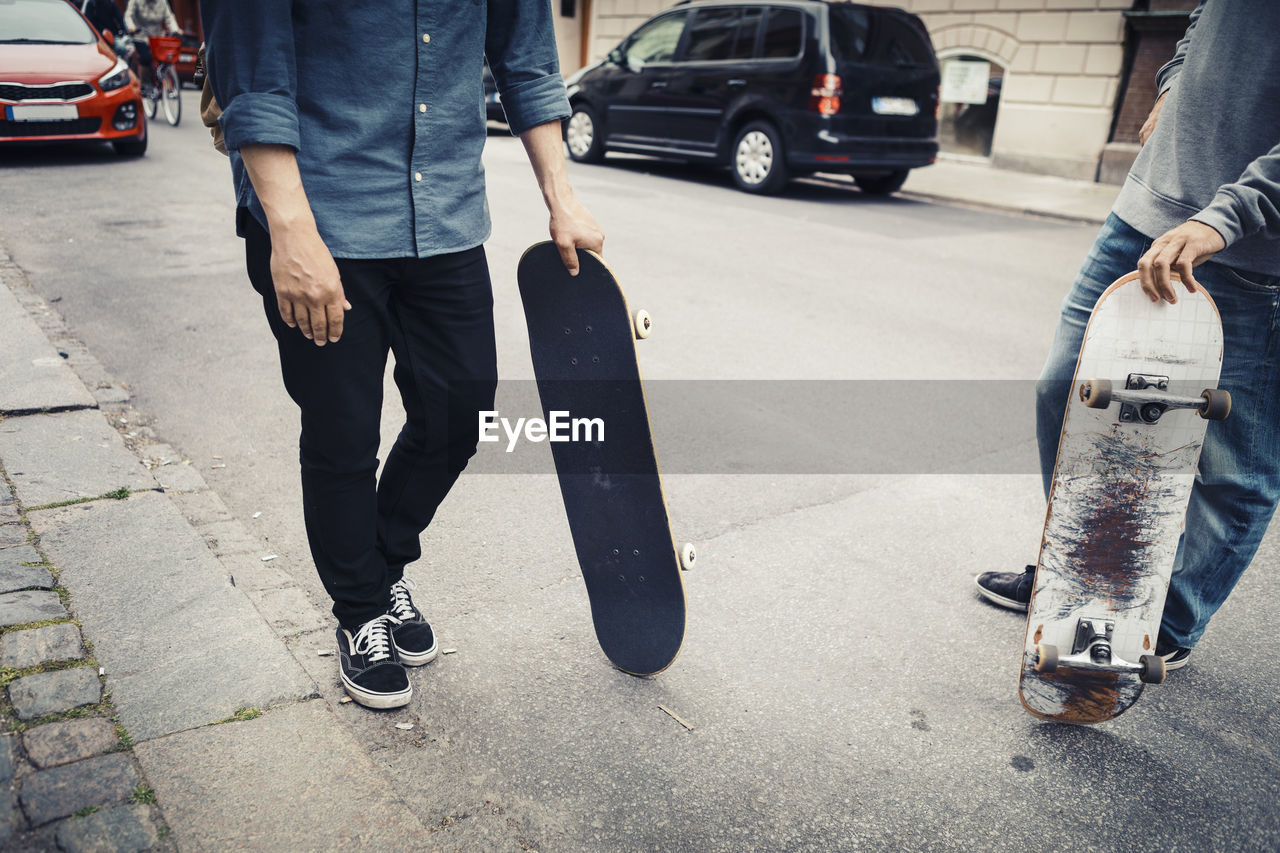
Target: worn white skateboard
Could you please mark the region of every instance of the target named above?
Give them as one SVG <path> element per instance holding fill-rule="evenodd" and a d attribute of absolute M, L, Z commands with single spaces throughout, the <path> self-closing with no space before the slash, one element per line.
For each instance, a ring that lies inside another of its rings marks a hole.
<path fill-rule="evenodd" d="M 1154 652 L 1162 611 L 1208 420 L 1226 418 L 1230 408 L 1230 394 L 1217 389 L 1223 345 L 1220 317 L 1211 297 L 1202 290 L 1191 295 L 1177 281 L 1179 303 L 1152 303 L 1142 291 L 1135 271 L 1114 282 L 1099 298 L 1087 327 L 1061 435 L 1042 543 L 1029 609 L 1019 693 L 1024 707 L 1035 715 L 1071 723 L 1098 723 L 1116 716 L 1136 702 L 1146 684 L 1164 679 L 1164 662 Z"/>

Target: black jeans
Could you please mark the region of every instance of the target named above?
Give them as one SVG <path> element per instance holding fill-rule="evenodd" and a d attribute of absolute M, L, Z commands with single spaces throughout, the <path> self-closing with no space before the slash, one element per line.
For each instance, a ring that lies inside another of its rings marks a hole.
<path fill-rule="evenodd" d="M 483 247 L 438 257 L 377 260 L 336 259 L 347 299 L 354 307 L 346 313 L 342 340 L 319 348 L 281 320 L 270 272 L 270 237 L 252 216 L 244 215 L 248 276 L 260 296 L 279 350 L 284 385 L 301 412 L 300 458 L 306 530 L 313 558 L 339 623 L 350 630 L 386 612 L 390 586 L 403 576 L 404 565 L 421 557 L 419 537 L 476 449 L 479 411 L 493 408 L 497 378 L 491 284 Z M 377 472 L 384 379 L 388 350 L 395 354 L 394 378 L 408 416 L 378 479 Z"/>

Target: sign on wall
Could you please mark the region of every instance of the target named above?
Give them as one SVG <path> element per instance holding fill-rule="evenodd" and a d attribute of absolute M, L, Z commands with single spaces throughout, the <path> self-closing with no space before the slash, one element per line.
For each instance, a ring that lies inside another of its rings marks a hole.
<path fill-rule="evenodd" d="M 982 104 L 987 101 L 990 72 L 990 62 L 980 61 L 950 59 L 943 62 L 941 72 L 941 101 L 947 103 Z"/>

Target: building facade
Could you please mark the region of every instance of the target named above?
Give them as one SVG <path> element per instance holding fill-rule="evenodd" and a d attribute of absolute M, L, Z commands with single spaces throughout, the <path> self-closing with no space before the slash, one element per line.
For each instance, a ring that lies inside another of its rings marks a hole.
<path fill-rule="evenodd" d="M 940 142 L 950 156 L 979 158 L 1000 167 L 1080 179 L 1120 182 L 1137 151 L 1137 133 L 1154 100 L 1154 73 L 1171 55 L 1185 28 L 1194 0 L 900 0 L 896 4 L 920 16 L 929 30 L 944 73 Z M 662 0 L 578 0 L 577 43 L 560 49 L 566 72 L 603 57 L 643 21 L 674 3 Z M 985 98 L 979 80 L 987 78 Z"/>

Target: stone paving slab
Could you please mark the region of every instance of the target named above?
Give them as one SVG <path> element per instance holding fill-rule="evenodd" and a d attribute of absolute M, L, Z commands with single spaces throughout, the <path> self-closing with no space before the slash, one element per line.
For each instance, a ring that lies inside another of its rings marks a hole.
<path fill-rule="evenodd" d="M 123 501 L 99 501 L 35 513 L 32 522 L 52 563 L 60 567 L 62 582 L 73 592 L 76 615 L 110 681 L 113 701 L 128 732 L 139 741 L 223 719 L 245 706 L 262 707 L 315 695 L 315 686 L 241 592 L 229 583 L 225 569 L 168 498 L 158 493 L 142 493 Z"/>
<path fill-rule="evenodd" d="M 20 519 L 20 514 L 18 506 L 11 501 L 0 506 L 0 524 L 17 523 Z"/>
<path fill-rule="evenodd" d="M 0 736 L 0 786 L 7 786 L 12 780 L 15 772 L 13 754 L 14 737 L 8 735 Z"/>
<path fill-rule="evenodd" d="M 105 753 L 118 745 L 119 741 L 115 726 L 108 720 L 101 718 L 81 718 L 50 723 L 29 729 L 22 737 L 28 760 L 40 770 L 71 763 Z"/>
<path fill-rule="evenodd" d="M 323 701 L 309 701 L 269 711 L 253 721 L 200 728 L 139 744 L 135 751 L 165 813 L 180 850 L 250 849 L 264 851 L 367 849 L 421 850 L 430 848 L 427 830 L 391 788 L 386 776 Z"/>
<path fill-rule="evenodd" d="M 9 697 L 20 720 L 30 720 L 82 706 L 97 704 L 101 698 L 102 685 L 95 668 L 87 665 L 69 669 L 35 674 L 16 679 L 9 684 Z"/>
<path fill-rule="evenodd" d="M 29 545 L 18 545 L 0 550 L 0 571 L 20 567 L 25 563 L 42 563 L 43 559 L 36 549 Z"/>
<path fill-rule="evenodd" d="M 251 591 L 246 594 L 275 633 L 283 638 L 320 630 L 329 625 L 329 617 L 311 604 L 304 591 L 296 587 L 260 591 Z"/>
<path fill-rule="evenodd" d="M 0 413 L 37 411 L 77 406 L 92 407 L 96 405 L 95 400 L 62 357 L 57 352 L 8 287 L 0 286 Z"/>
<path fill-rule="evenodd" d="M 126 754 L 115 753 L 35 773 L 24 778 L 19 796 L 22 809 L 33 826 L 70 816 L 83 809 L 128 800 L 141 780 L 136 769 Z"/>
<path fill-rule="evenodd" d="M 138 803 L 107 808 L 85 817 L 68 820 L 58 826 L 56 834 L 56 841 L 60 849 L 69 853 L 137 853 L 153 847 L 158 841 L 158 833 L 152 820 L 150 807 Z"/>
<path fill-rule="evenodd" d="M 67 617 L 68 615 L 56 592 L 36 590 L 15 592 L 0 594 L 0 627 L 4 627 Z"/>
<path fill-rule="evenodd" d="M 0 593 L 9 592 L 32 588 L 51 589 L 54 585 L 52 574 L 44 566 L 25 566 L 20 564 L 10 567 L 0 568 Z"/>
<path fill-rule="evenodd" d="M 0 637 L 0 666 L 9 667 L 19 670 L 55 661 L 84 659 L 85 653 L 79 630 L 74 624 L 69 622 L 8 633 Z"/>
<path fill-rule="evenodd" d="M 21 817 L 21 813 L 18 807 L 16 794 L 9 790 L 0 791 L 0 845 L 4 845 L 18 828 Z"/>
<path fill-rule="evenodd" d="M 123 487 L 133 490 L 157 489 L 156 481 L 138 459 L 125 446 L 121 437 L 96 409 L 6 419 L 0 426 L 0 454 L 20 502 L 29 508 L 70 500 L 100 496 Z"/>
<path fill-rule="evenodd" d="M 0 525 L 0 549 L 8 549 L 24 545 L 28 540 L 26 528 L 22 524 L 12 523 Z"/>

